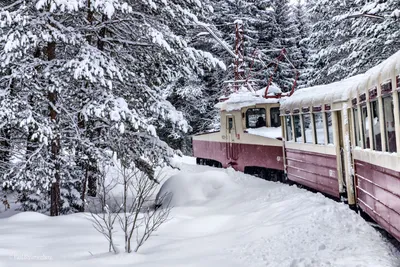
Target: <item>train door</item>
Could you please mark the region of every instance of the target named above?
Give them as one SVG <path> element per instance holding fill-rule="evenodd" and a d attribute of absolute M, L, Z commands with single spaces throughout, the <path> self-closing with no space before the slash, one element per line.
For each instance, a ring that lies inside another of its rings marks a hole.
<path fill-rule="evenodd" d="M 342 113 L 340 112 L 336 112 L 337 118 L 338 132 L 337 130 L 338 136 L 338 145 L 337 143 L 338 149 L 337 148 L 338 154 L 338 166 L 339 176 L 341 180 L 342 183 L 339 182 L 339 184 L 342 184 L 342 188 L 340 190 L 341 196 L 345 196 L 346 194 L 346 188 L 345 179 L 346 175 L 345 170 L 345 144 L 343 132 L 344 128 L 343 124 Z"/>
<path fill-rule="evenodd" d="M 345 109 L 340 112 L 337 112 L 338 138 L 338 145 L 339 151 L 338 155 L 341 159 L 338 159 L 338 167 L 342 181 L 343 189 L 340 191 L 343 193 L 342 195 L 351 206 L 355 204 L 354 193 L 354 188 L 353 177 L 349 173 L 350 165 L 352 161 L 352 157 L 351 152 L 350 128 L 349 119 L 344 119 L 349 117 L 352 113 Z"/>
<path fill-rule="evenodd" d="M 237 134 L 235 119 L 235 116 L 229 114 L 226 118 L 226 145 L 226 151 L 227 159 L 230 160 L 236 160 L 237 158 L 237 144 L 235 144 L 235 141 Z"/>

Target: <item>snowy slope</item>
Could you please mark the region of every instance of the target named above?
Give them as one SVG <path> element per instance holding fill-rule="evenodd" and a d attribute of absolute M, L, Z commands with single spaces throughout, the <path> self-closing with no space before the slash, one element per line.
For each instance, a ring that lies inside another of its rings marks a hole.
<path fill-rule="evenodd" d="M 222 194 L 205 194 L 195 202 L 185 201 L 185 194 L 180 195 L 179 205 L 173 209 L 170 220 L 145 244 L 140 253 L 130 255 L 123 253 L 116 255 L 107 253 L 107 244 L 103 239 L 91 226 L 84 214 L 78 214 L 54 218 L 34 213 L 22 213 L 0 220 L 0 266 L 103 266 L 178 267 L 211 266 L 226 267 L 253 266 L 300 267 L 349 266 L 368 267 L 400 267 L 400 255 L 371 227 L 357 215 L 342 204 L 334 202 L 322 196 L 291 186 L 261 180 L 232 170 L 215 169 L 210 167 L 192 165 L 180 162 L 181 172 L 171 169 L 168 174 L 174 176 L 175 180 L 184 179 L 190 180 L 194 177 L 201 181 L 185 185 L 189 191 L 198 185 L 197 192 L 219 173 L 225 182 L 219 183 Z M 117 244 L 123 249 L 122 233 L 118 228 Z M 186 189 L 172 185 L 170 189 L 179 192 Z M 193 161 L 185 157 L 186 162 Z"/>

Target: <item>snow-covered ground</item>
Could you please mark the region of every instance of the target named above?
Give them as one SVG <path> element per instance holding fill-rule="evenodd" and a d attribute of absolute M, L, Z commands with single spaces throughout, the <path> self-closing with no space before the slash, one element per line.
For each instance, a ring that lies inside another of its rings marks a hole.
<path fill-rule="evenodd" d="M 93 229 L 85 214 L 77 214 L 53 218 L 35 213 L 20 213 L 7 218 L 0 219 L 0 267 L 31 266 L 130 266 L 151 267 L 155 266 L 188 267 L 200 266 L 237 267 L 249 266 L 304 267 L 350 266 L 359 267 L 400 267 L 400 256 L 393 247 L 384 240 L 378 232 L 343 204 L 337 203 L 320 195 L 280 183 L 268 182 L 234 171 L 194 165 L 194 159 L 184 157 L 184 161 L 177 162 L 183 171 L 168 170 L 167 174 L 175 178 L 164 186 L 179 196 L 172 211 L 170 220 L 163 225 L 155 235 L 150 238 L 137 254 L 110 254 L 104 238 Z M 123 251 L 122 232 L 118 229 L 116 241 Z"/>

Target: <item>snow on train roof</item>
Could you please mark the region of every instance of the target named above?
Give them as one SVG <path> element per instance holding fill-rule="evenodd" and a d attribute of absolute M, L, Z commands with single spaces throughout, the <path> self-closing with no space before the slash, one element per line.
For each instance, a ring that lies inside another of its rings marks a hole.
<path fill-rule="evenodd" d="M 366 73 L 358 75 L 336 82 L 329 84 L 315 86 L 298 90 L 289 98 L 285 101 L 281 103 L 281 110 L 291 110 L 295 108 L 299 108 L 312 106 L 316 106 L 324 104 L 331 104 L 344 101 L 348 101 L 349 99 L 357 96 L 362 91 L 368 90 L 368 86 L 373 85 L 377 85 L 378 77 L 380 76 L 382 82 L 389 78 L 393 71 L 400 72 L 400 50 L 393 55 L 378 65 L 368 70 Z M 376 82 L 376 84 L 369 84 Z"/>
<path fill-rule="evenodd" d="M 240 110 L 241 108 L 249 106 L 253 106 L 257 104 L 276 103 L 280 103 L 281 99 L 274 98 L 268 99 L 264 98 L 265 88 L 254 92 L 247 91 L 249 90 L 243 87 L 237 92 L 233 93 L 227 97 L 228 99 L 222 102 L 216 103 L 215 107 L 220 109 L 226 111 Z M 268 95 L 274 95 L 282 92 L 280 88 L 275 85 L 271 85 L 268 91 Z M 222 99 L 226 97 L 221 97 Z"/>
<path fill-rule="evenodd" d="M 353 88 L 365 78 L 364 74 L 354 76 L 341 81 L 329 84 L 321 85 L 297 90 L 293 95 L 281 103 L 281 109 L 290 110 L 295 108 L 299 108 L 320 105 L 325 103 L 329 103 L 331 104 L 335 102 L 345 101 L 348 100 L 350 90 Z"/>

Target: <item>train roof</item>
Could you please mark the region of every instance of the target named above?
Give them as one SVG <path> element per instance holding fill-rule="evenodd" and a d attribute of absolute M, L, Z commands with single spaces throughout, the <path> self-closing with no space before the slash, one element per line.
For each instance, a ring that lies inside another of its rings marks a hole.
<path fill-rule="evenodd" d="M 302 107 L 319 106 L 327 104 L 331 105 L 336 103 L 349 101 L 348 100 L 356 97 L 367 90 L 389 79 L 393 74 L 393 72 L 399 73 L 400 69 L 400 51 L 399 51 L 378 65 L 372 68 L 363 74 L 358 75 L 333 83 L 305 88 L 297 90 L 293 95 L 281 103 L 281 110 L 286 110 L 301 109 Z"/>
<path fill-rule="evenodd" d="M 241 91 L 233 93 L 227 97 L 222 97 L 224 100 L 216 104 L 215 107 L 223 111 L 230 111 L 239 110 L 244 107 L 257 105 L 258 104 L 270 104 L 279 103 L 285 98 L 264 98 L 265 88 L 260 90 L 251 92 L 246 89 L 242 89 Z M 268 91 L 268 95 L 274 96 L 273 95 L 282 93 L 281 89 L 275 85 L 271 85 Z"/>
<path fill-rule="evenodd" d="M 297 90 L 293 95 L 281 103 L 281 110 L 291 110 L 301 108 L 303 107 L 318 106 L 325 104 L 331 104 L 348 100 L 350 91 L 356 85 L 364 79 L 364 75 L 357 75 L 338 82 L 330 83 L 332 84 L 320 85 Z"/>

